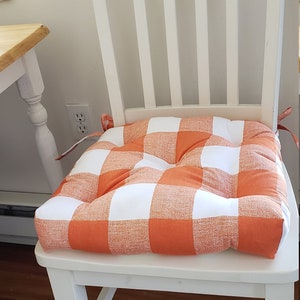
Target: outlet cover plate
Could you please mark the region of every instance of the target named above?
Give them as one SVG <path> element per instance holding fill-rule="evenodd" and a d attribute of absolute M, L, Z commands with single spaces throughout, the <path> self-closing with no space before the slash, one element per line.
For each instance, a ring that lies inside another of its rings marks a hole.
<path fill-rule="evenodd" d="M 71 104 L 67 104 L 65 105 L 68 115 L 69 122 L 72 130 L 73 136 L 75 140 L 79 140 L 87 135 L 91 132 L 91 117 L 89 107 L 89 105 L 85 103 L 73 103 Z"/>

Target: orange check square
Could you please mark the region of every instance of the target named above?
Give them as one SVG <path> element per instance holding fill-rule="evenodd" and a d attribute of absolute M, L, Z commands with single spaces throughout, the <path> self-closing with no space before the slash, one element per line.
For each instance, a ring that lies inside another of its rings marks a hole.
<path fill-rule="evenodd" d="M 105 253 L 109 253 L 111 252 L 109 248 L 108 241 L 108 221 L 106 220 L 93 221 L 85 220 L 71 220 L 69 227 L 69 240 L 71 247 L 75 249 L 79 249 L 85 251 Z"/>
<path fill-rule="evenodd" d="M 183 166 L 179 166 L 181 167 L 177 167 L 171 168 L 165 171 L 162 176 L 158 182 L 158 184 L 171 185 L 187 187 L 189 187 L 197 189 L 201 187 L 203 178 L 203 169 L 195 167 Z"/>
<path fill-rule="evenodd" d="M 149 231 L 150 243 L 152 252 L 156 253 L 178 255 L 191 255 L 195 254 L 192 231 L 193 221 L 191 220 L 152 219 L 151 219 L 149 221 Z"/>

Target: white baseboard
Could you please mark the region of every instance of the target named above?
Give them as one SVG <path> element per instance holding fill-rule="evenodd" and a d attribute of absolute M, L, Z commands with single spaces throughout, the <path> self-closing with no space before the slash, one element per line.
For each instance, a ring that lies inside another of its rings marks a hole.
<path fill-rule="evenodd" d="M 50 196 L 50 194 L 42 193 L 32 193 L 18 192 L 4 191 L 0 191 L 0 204 L 7 205 L 27 206 L 30 207 L 38 207 L 46 201 Z"/>

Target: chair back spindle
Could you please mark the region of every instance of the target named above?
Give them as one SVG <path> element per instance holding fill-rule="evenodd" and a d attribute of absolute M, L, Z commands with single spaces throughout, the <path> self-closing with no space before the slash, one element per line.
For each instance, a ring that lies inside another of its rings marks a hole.
<path fill-rule="evenodd" d="M 155 91 L 154 87 L 150 48 L 149 35 L 146 10 L 145 1 L 134 0 L 134 7 L 136 26 L 138 45 L 140 62 L 142 82 L 143 86 L 145 108 L 155 108 L 156 106 L 155 95 Z"/>
<path fill-rule="evenodd" d="M 209 57 L 208 29 L 207 3 L 207 0 L 201 0 L 199 1 L 195 1 L 195 8 L 196 30 L 197 59 L 198 86 L 199 105 L 210 105 L 210 80 Z"/>
<path fill-rule="evenodd" d="M 238 24 L 239 20 L 238 13 L 238 6 L 239 0 L 227 0 L 226 3 L 226 56 L 227 64 L 226 62 L 227 78 L 227 104 L 230 105 L 237 106 L 239 103 L 239 49 L 239 37 Z"/>

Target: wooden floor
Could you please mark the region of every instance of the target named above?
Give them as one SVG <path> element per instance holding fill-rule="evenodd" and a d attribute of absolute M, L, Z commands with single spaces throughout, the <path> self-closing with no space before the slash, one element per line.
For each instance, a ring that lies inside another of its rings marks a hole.
<path fill-rule="evenodd" d="M 39 266 L 36 262 L 34 254 L 34 247 L 26 245 L 17 245 L 4 243 L 0 243 L 0 299 L 11 300 L 41 300 L 54 299 L 51 290 L 45 269 Z M 246 300 L 251 298 L 243 298 L 229 297 L 213 296 L 197 295 L 173 293 L 142 291 L 119 289 L 115 295 L 114 300 L 128 300 L 132 299 L 143 300 L 213 300 Z M 89 299 L 96 299 L 99 291 L 96 287 L 87 287 Z M 299 300 L 299 281 L 296 286 L 295 300 Z"/>

